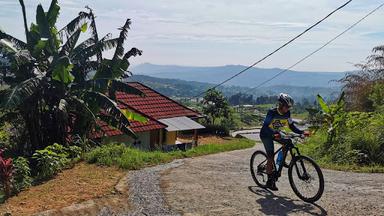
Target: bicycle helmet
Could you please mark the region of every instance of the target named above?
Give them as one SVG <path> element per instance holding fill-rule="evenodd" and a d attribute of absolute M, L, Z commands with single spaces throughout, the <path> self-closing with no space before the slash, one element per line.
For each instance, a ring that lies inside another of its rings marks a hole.
<path fill-rule="evenodd" d="M 278 100 L 279 104 L 287 106 L 290 108 L 294 105 L 294 99 L 293 101 L 292 97 L 285 93 L 280 93 L 278 97 Z"/>

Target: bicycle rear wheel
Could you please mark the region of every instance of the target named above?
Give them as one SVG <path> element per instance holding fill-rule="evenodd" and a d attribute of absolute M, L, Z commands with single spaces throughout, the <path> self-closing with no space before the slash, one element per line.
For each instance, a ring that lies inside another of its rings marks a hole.
<path fill-rule="evenodd" d="M 268 174 L 267 176 L 266 170 L 267 156 L 265 152 L 261 151 L 255 151 L 252 155 L 250 162 L 250 166 L 251 174 L 253 179 L 257 185 L 264 188 L 266 187 L 266 183 L 268 179 Z"/>
<path fill-rule="evenodd" d="M 324 180 L 322 172 L 319 166 L 310 158 L 302 155 L 296 157 L 292 160 L 288 169 L 288 175 L 290 184 L 293 190 L 298 197 L 304 201 L 312 203 L 320 199 L 323 193 L 324 189 Z"/>

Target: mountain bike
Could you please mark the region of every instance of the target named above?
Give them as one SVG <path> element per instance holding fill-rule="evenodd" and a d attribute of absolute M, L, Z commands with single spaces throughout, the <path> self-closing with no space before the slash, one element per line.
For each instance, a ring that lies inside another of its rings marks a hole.
<path fill-rule="evenodd" d="M 290 145 L 286 145 L 285 148 L 281 147 L 273 154 L 276 156 L 280 150 L 286 149 L 281 163 L 277 168 L 275 160 L 273 164 L 275 181 L 277 181 L 281 174 L 283 168 L 288 168 L 289 183 L 295 194 L 301 199 L 306 202 L 313 203 L 320 199 L 324 190 L 324 180 L 322 172 L 320 168 L 313 159 L 303 155 L 301 155 L 297 145 L 300 141 L 304 139 L 304 135 L 302 135 L 291 133 L 285 133 L 281 132 L 281 139 L 291 139 L 292 141 Z M 250 166 L 252 177 L 255 182 L 259 187 L 266 188 L 266 184 L 268 177 L 266 170 L 267 156 L 264 151 L 257 150 L 253 154 L 250 161 Z M 285 163 L 288 156 L 289 158 L 288 152 L 291 158 L 289 164 Z"/>

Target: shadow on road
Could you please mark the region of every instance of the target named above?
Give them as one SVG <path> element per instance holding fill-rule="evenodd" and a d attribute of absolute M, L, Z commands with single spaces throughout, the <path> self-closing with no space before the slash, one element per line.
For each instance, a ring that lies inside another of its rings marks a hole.
<path fill-rule="evenodd" d="M 260 211 L 267 215 L 286 215 L 290 213 L 297 213 L 299 214 L 304 212 L 313 215 L 318 215 L 320 216 L 327 215 L 327 211 L 320 206 L 319 205 L 306 203 L 302 201 L 294 200 L 290 198 L 273 194 L 271 191 L 254 186 L 248 186 L 249 190 L 254 193 L 263 197 L 256 200 L 256 201 L 261 207 Z"/>

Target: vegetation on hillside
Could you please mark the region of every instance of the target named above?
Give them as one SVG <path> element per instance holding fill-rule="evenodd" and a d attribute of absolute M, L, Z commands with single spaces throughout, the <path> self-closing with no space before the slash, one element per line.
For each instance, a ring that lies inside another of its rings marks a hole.
<path fill-rule="evenodd" d="M 303 150 L 310 155 L 324 164 L 340 168 L 340 164 L 349 167 L 363 166 L 366 167 L 384 167 L 384 137 L 383 133 L 384 129 L 384 84 L 384 78 L 383 74 L 384 63 L 382 60 L 384 57 L 384 47 L 380 46 L 373 49 L 373 53 L 365 64 L 359 66 L 361 70 L 357 73 L 349 74 L 340 81 L 344 84 L 343 91 L 339 99 L 334 104 L 326 104 L 321 95 L 318 98 L 321 111 L 317 112 L 311 111 L 309 118 L 313 125 L 318 127 L 318 131 L 316 135 L 308 141 L 309 145 L 304 145 Z M 384 169 L 376 168 L 372 169 L 368 168 L 363 169 L 367 171 L 379 171 Z"/>
<path fill-rule="evenodd" d="M 7 197 L 11 194 L 19 192 L 30 185 L 32 176 L 35 182 L 53 177 L 57 172 L 70 165 L 71 161 L 78 158 L 81 153 L 89 148 L 89 142 L 76 142 L 79 140 L 86 141 L 88 136 L 97 126 L 96 122 L 101 120 L 131 136 L 137 136 L 129 129 L 130 111 L 120 109 L 114 100 L 116 91 L 141 95 L 142 92 L 126 84 L 122 79 L 131 76 L 127 70 L 130 64 L 128 60 L 131 56 L 141 55 L 141 51 L 134 47 L 125 53 L 124 45 L 131 22 L 128 18 L 120 29 L 118 38 L 112 38 L 110 33 L 101 38 L 98 33 L 94 13 L 88 6 L 86 11 L 82 11 L 74 19 L 61 29 L 56 26 L 60 11 L 60 7 L 57 0 L 52 0 L 49 8 L 46 12 L 40 3 L 37 7 L 36 14 L 36 21 L 28 28 L 24 0 L 19 0 L 22 10 L 26 42 L 18 39 L 0 29 L 0 54 L 1 64 L 0 83 L 4 86 L 0 92 L 0 165 L 1 186 Z M 115 48 L 112 58 L 108 59 L 103 56 L 103 52 Z M 83 41 L 79 40 L 86 31 L 90 31 L 90 36 Z"/>
<path fill-rule="evenodd" d="M 255 99 L 262 96 L 267 97 L 271 96 L 273 97 L 281 92 L 289 92 L 298 102 L 302 100 L 312 98 L 319 93 L 324 96 L 328 100 L 337 98 L 337 94 L 340 90 L 340 87 L 309 87 L 281 85 L 277 86 L 267 86 L 254 89 L 248 87 L 230 86 L 223 85 L 216 88 L 227 97 L 240 93 L 250 95 Z M 212 88 L 215 84 L 206 83 L 202 82 L 188 81 L 176 79 L 157 78 L 155 77 L 134 74 L 132 77 L 134 81 L 137 81 L 145 84 L 165 95 L 179 100 L 184 102 L 199 94 L 204 90 Z M 263 101 L 257 103 L 259 104 L 266 103 Z"/>

